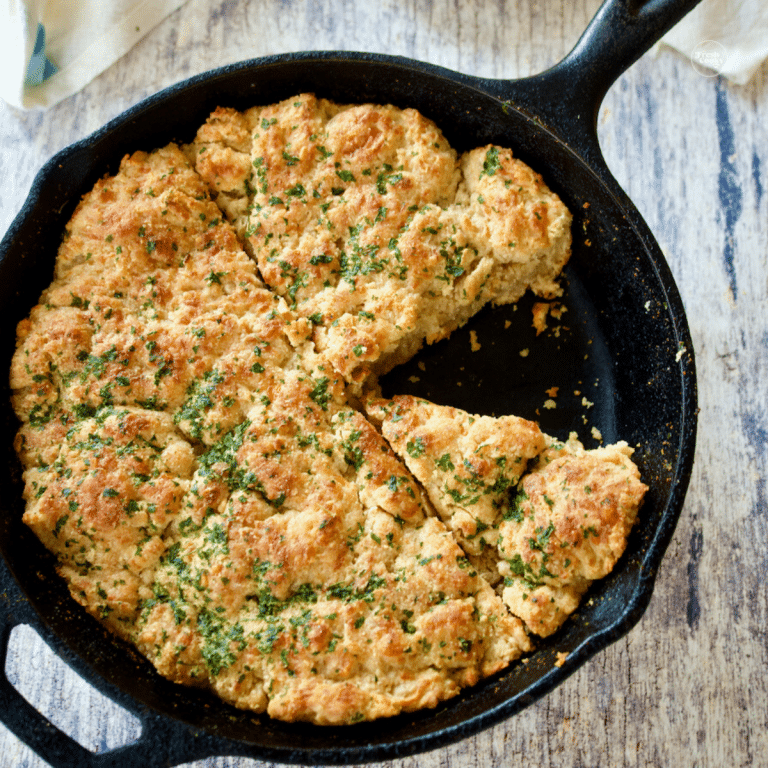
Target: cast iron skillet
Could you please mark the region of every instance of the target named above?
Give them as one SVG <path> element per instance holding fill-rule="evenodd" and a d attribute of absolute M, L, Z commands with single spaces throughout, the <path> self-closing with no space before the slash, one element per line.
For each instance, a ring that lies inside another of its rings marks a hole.
<path fill-rule="evenodd" d="M 14 348 L 13 329 L 49 282 L 60 235 L 80 196 L 107 172 L 115 172 L 124 153 L 192 139 L 197 126 L 219 105 L 239 107 L 271 103 L 307 90 L 340 102 L 375 102 L 414 107 L 435 121 L 459 151 L 492 142 L 508 147 L 539 171 L 575 214 L 573 258 L 566 272 L 562 330 L 535 338 L 530 325 L 531 299 L 518 307 L 484 311 L 447 342 L 425 349 L 416 361 L 387 376 L 386 392 L 415 392 L 441 402 L 489 414 L 513 413 L 540 420 L 545 431 L 564 439 L 574 427 L 588 438 L 595 425 L 606 441 L 628 440 L 650 490 L 626 554 L 610 577 L 594 585 L 578 615 L 539 647 L 526 664 L 520 663 L 433 710 L 368 724 L 333 728 L 286 724 L 234 709 L 207 694 L 175 686 L 162 679 L 134 652 L 111 638 L 71 600 L 54 570 L 54 561 L 22 523 L 20 470 L 10 443 L 18 425 L 8 403 L 7 385 L 0 395 L 3 433 L 0 516 L 0 656 L 4 657 L 13 626 L 29 623 L 83 677 L 138 717 L 144 726 L 138 742 L 95 756 L 46 721 L 0 675 L 0 717 L 9 729 L 54 766 L 169 766 L 213 755 L 243 755 L 282 762 L 348 764 L 404 756 L 457 741 L 518 712 L 552 689 L 596 653 L 634 627 L 648 603 L 657 569 L 680 514 L 691 470 L 696 430 L 696 389 L 692 346 L 682 304 L 668 267 L 644 221 L 607 170 L 597 142 L 596 121 L 600 101 L 613 81 L 695 4 L 697 0 L 608 0 L 566 60 L 539 76 L 511 82 L 473 78 L 407 59 L 358 53 L 307 53 L 271 57 L 229 66 L 178 84 L 134 107 L 96 133 L 59 153 L 39 173 L 24 207 L 0 245 L 1 360 L 6 372 Z M 556 410 L 542 409 L 546 388 L 560 386 Z M 482 349 L 470 352 L 469 328 L 476 333 Z M 558 651 L 568 653 L 564 666 L 553 666 Z"/>

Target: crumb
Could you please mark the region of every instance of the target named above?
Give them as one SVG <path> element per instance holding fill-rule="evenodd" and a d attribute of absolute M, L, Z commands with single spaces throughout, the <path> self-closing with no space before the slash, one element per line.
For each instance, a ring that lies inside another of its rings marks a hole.
<path fill-rule="evenodd" d="M 420 377 L 413 375 L 409 377 L 409 382 L 413 383 L 417 383 L 420 381 Z"/>
<path fill-rule="evenodd" d="M 556 398 L 558 395 L 559 387 L 552 387 L 546 390 L 547 395 L 551 398 Z"/>
<path fill-rule="evenodd" d="M 533 320 L 532 324 L 536 331 L 537 336 L 544 331 L 547 327 L 546 319 L 550 309 L 550 304 L 545 302 L 536 302 L 534 305 L 532 310 Z"/>
<path fill-rule="evenodd" d="M 581 393 L 581 391 L 579 390 L 574 390 L 574 394 L 575 396 L 579 396 Z"/>
<path fill-rule="evenodd" d="M 564 664 L 569 654 L 565 652 L 557 652 L 556 656 L 555 667 L 562 667 Z"/>
<path fill-rule="evenodd" d="M 568 308 L 563 305 L 559 303 L 553 303 L 550 310 L 550 314 L 557 319 L 560 319 L 564 313 L 568 312 Z"/>
<path fill-rule="evenodd" d="M 423 373 L 426 369 L 426 367 L 424 363 L 425 362 L 419 361 L 417 365 L 417 366 Z"/>
<path fill-rule="evenodd" d="M 505 320 L 504 326 L 505 330 L 508 329 L 511 325 L 512 324 L 510 320 Z"/>
<path fill-rule="evenodd" d="M 675 362 L 679 362 L 686 350 L 685 346 L 681 345 L 677 353 L 675 358 Z"/>
<path fill-rule="evenodd" d="M 585 408 L 590 408 L 594 406 L 594 403 L 590 401 L 585 397 L 582 397 L 582 401 L 581 402 L 582 406 L 587 407 Z"/>
<path fill-rule="evenodd" d="M 600 431 L 595 427 L 593 426 L 591 430 L 591 435 L 592 433 L 593 438 L 599 442 L 602 442 L 602 435 Z"/>
<path fill-rule="evenodd" d="M 549 399 L 544 402 L 544 408 L 548 409 L 552 409 L 556 408 L 556 404 L 555 400 L 551 399 Z"/>
<path fill-rule="evenodd" d="M 529 350 L 528 348 L 524 348 L 526 349 L 520 350 L 519 355 L 522 357 L 527 357 L 529 354 Z"/>
<path fill-rule="evenodd" d="M 475 352 L 481 349 L 481 345 L 477 340 L 477 334 L 473 329 L 470 333 L 470 344 L 472 352 Z"/>

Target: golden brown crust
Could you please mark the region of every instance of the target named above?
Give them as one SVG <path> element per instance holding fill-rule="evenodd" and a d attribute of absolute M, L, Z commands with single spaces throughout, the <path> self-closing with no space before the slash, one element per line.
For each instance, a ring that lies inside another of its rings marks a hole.
<path fill-rule="evenodd" d="M 15 407 L 23 423 L 16 444 L 25 466 L 27 509 L 24 519 L 58 558 L 74 598 L 113 631 L 136 644 L 162 674 L 175 681 L 212 688 L 228 702 L 288 719 L 340 724 L 433 705 L 505 665 L 530 647 L 520 622 L 512 618 L 433 513 L 415 481 L 368 421 L 347 405 L 343 382 L 328 361 L 305 345 L 292 346 L 288 333 L 293 314 L 263 284 L 183 153 L 171 145 L 157 152 L 126 157 L 117 176 L 103 179 L 78 207 L 60 251 L 55 280 L 18 330 L 18 347 L 11 373 Z"/>
<path fill-rule="evenodd" d="M 479 555 L 488 547 L 495 548 L 498 536 L 498 522 L 509 510 L 510 492 L 517 484 L 529 461 L 539 455 L 545 446 L 545 439 L 536 424 L 515 416 L 496 418 L 470 414 L 460 409 L 436 405 L 428 401 L 410 396 L 397 396 L 392 399 L 368 402 L 367 409 L 368 416 L 380 425 L 383 435 L 426 490 L 440 516 L 459 538 L 463 548 L 470 554 Z"/>
<path fill-rule="evenodd" d="M 395 430 L 388 405 L 371 406 L 369 415 L 383 424 L 384 437 L 352 403 L 375 374 L 412 355 L 421 343 L 445 336 L 489 300 L 512 301 L 530 284 L 546 296 L 558 292 L 552 279 L 567 258 L 569 213 L 536 176 L 503 150 L 489 146 L 458 158 L 434 125 L 414 111 L 368 105 L 343 107 L 307 95 L 243 112 L 218 108 L 185 150 L 173 146 L 125 157 L 117 174 L 100 180 L 78 205 L 62 241 L 53 282 L 19 327 L 11 374 L 13 404 L 22 423 L 15 444 L 24 467 L 26 522 L 57 557 L 74 598 L 110 629 L 136 646 L 166 678 L 208 688 L 230 703 L 285 720 L 337 725 L 435 706 L 532 649 L 524 622 L 511 615 L 489 581 L 483 550 L 517 546 L 520 533 L 497 522 L 509 507 L 505 496 L 532 457 L 543 456 L 528 479 L 534 523 L 541 498 L 576 448 L 544 450 L 544 438 L 535 425 L 513 417 L 467 420 L 457 411 L 432 410 L 423 425 L 407 420 L 425 405 L 404 400 L 406 420 Z M 442 485 L 417 461 L 409 472 L 408 439 L 417 439 L 454 463 L 451 482 Z M 606 531 L 612 551 L 586 550 L 574 582 L 579 585 L 620 555 L 620 539 Z M 591 482 L 613 488 L 613 474 L 578 464 Z M 623 517 L 593 523 L 620 530 Z M 481 496 L 467 514 L 469 488 Z M 245 237 L 255 261 L 240 246 Z"/>
<path fill-rule="evenodd" d="M 591 582 L 608 575 L 625 550 L 629 533 L 634 523 L 647 488 L 641 481 L 638 469 L 631 459 L 632 451 L 624 442 L 586 451 L 573 434 L 566 444 L 550 439 L 549 446 L 530 473 L 522 479 L 514 513 L 501 523 L 499 533 L 500 571 L 505 577 L 504 600 L 513 612 L 524 620 L 530 630 L 546 637 L 561 626 Z"/>
<path fill-rule="evenodd" d="M 73 596 L 106 625 L 123 636 L 129 636 L 143 599 L 151 595 L 152 573 L 166 547 L 164 537 L 170 521 L 178 515 L 189 485 L 194 454 L 191 446 L 178 434 L 169 415 L 129 408 L 105 410 L 98 418 L 77 419 L 73 414 L 62 411 L 42 428 L 24 424 L 17 439 L 26 445 L 25 498 L 27 506 L 23 519 L 49 549 L 57 555 L 63 575 L 68 579 Z M 56 439 L 57 453 L 37 450 L 37 445 Z"/>

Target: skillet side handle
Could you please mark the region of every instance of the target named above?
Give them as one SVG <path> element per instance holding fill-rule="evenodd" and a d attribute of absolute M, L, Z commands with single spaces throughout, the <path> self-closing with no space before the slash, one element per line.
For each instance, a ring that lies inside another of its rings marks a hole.
<path fill-rule="evenodd" d="M 512 81 L 493 81 L 491 90 L 503 100 L 529 114 L 560 137 L 594 167 L 607 171 L 599 146 L 597 134 L 597 121 L 599 109 L 605 95 L 613 83 L 683 17 L 698 4 L 701 0 L 606 0 L 573 49 L 560 63 L 538 75 Z"/>
<path fill-rule="evenodd" d="M 3 667 L 0 671 L 0 721 L 26 745 L 56 768 L 91 768 L 94 755 L 52 724 L 40 713 L 11 685 L 5 673 L 10 633 L 19 623 L 0 604 L 0 663 Z"/>
<path fill-rule="evenodd" d="M 122 768 L 164 768 L 226 751 L 227 744 L 204 734 L 198 736 L 181 724 L 176 724 L 145 712 L 138 715 L 142 721 L 142 733 L 138 740 L 125 746 L 97 754 L 90 751 L 54 725 L 25 699 L 9 681 L 5 673 L 10 635 L 14 627 L 23 624 L 7 613 L 0 599 L 0 700 L 0 721 L 23 743 L 55 768 L 113 768 L 118 765 Z"/>
<path fill-rule="evenodd" d="M 202 734 L 196 734 L 186 726 L 160 717 L 146 711 L 132 712 L 141 720 L 142 730 L 138 740 L 125 746 L 96 754 L 89 750 L 54 725 L 27 701 L 9 681 L 5 671 L 8 657 L 8 649 L 11 632 L 17 626 L 27 624 L 36 627 L 33 613 L 20 594 L 4 564 L 0 560 L 0 721 L 23 743 L 55 768 L 113 768 L 118 765 L 122 768 L 163 768 L 227 751 L 228 744 L 219 739 Z M 1 755 L 0 764 L 4 764 Z"/>

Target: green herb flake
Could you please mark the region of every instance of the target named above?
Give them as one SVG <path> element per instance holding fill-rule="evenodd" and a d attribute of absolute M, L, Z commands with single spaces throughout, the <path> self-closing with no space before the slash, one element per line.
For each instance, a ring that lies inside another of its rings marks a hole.
<path fill-rule="evenodd" d="M 54 537 L 58 538 L 58 536 L 62 529 L 69 519 L 69 515 L 64 515 L 58 519 L 56 523 L 53 531 Z"/>
<path fill-rule="evenodd" d="M 483 165 L 483 169 L 480 175 L 480 179 L 484 176 L 493 176 L 502 167 L 499 158 L 499 152 L 497 147 L 491 147 L 487 150 Z"/>
<path fill-rule="evenodd" d="M 436 466 L 442 471 L 451 471 L 455 469 L 455 466 L 452 461 L 449 453 L 444 453 L 439 459 L 435 461 Z"/>
<path fill-rule="evenodd" d="M 412 441 L 408 441 L 406 445 L 406 449 L 409 455 L 414 458 L 420 458 L 425 452 L 425 446 L 422 437 L 416 436 Z"/>
<path fill-rule="evenodd" d="M 328 391 L 329 378 L 325 376 L 315 381 L 315 387 L 309 392 L 309 397 L 319 405 L 323 410 L 327 410 L 329 401 L 331 400 L 331 395 Z"/>
<path fill-rule="evenodd" d="M 286 196 L 291 197 L 297 197 L 297 198 L 306 196 L 306 191 L 304 187 L 301 183 L 296 183 L 295 185 L 285 190 Z"/>

